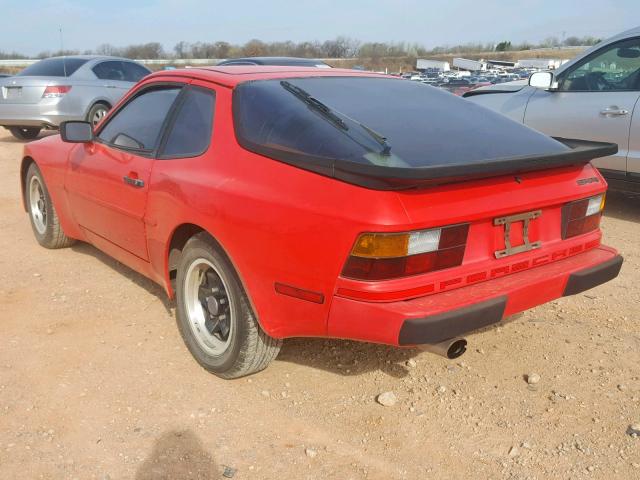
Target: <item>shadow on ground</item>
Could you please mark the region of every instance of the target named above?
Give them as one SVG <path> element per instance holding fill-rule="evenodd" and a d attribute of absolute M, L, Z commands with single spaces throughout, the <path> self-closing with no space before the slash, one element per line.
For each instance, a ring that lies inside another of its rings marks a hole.
<path fill-rule="evenodd" d="M 409 369 L 406 364 L 408 360 L 425 352 L 418 348 L 405 348 L 376 344 L 334 339 L 301 338 L 285 339 L 276 362 L 287 362 L 327 371 L 342 376 L 356 376 L 373 371 L 379 370 L 392 377 L 403 378 L 409 374 Z M 501 321 L 469 333 L 467 337 L 468 344 L 467 349 L 474 348 L 473 335 L 503 327 L 509 328 L 510 324 L 525 321 L 523 312 L 505 318 Z M 459 359 L 449 360 L 432 353 L 428 356 L 432 362 L 442 362 L 442 366 L 452 364 L 464 360 L 464 356 Z"/>
<path fill-rule="evenodd" d="M 90 256 L 96 259 L 125 277 L 135 284 L 158 298 L 162 303 L 168 314 L 172 315 L 173 302 L 168 299 L 167 295 L 161 286 L 116 260 L 89 244 L 82 242 L 77 242 L 71 248 L 74 252 Z"/>
<path fill-rule="evenodd" d="M 606 203 L 604 212 L 605 216 L 627 221 L 640 223 L 640 194 L 620 192 L 618 191 L 608 191 L 607 196 Z"/>
<path fill-rule="evenodd" d="M 422 352 L 416 348 L 400 348 L 382 345 L 342 340 L 307 338 L 286 339 L 276 361 L 293 363 L 330 372 L 341 376 L 355 376 L 372 371 L 379 370 L 394 378 L 401 378 L 408 375 L 408 368 L 404 363 Z"/>
<path fill-rule="evenodd" d="M 164 434 L 156 440 L 152 452 L 137 471 L 135 480 L 185 480 L 189 479 L 206 480 L 223 478 L 213 458 L 205 449 L 202 443 L 194 433 L 189 430 L 173 430 Z"/>
<path fill-rule="evenodd" d="M 0 129 L 0 141 L 4 143 L 26 144 L 49 136 L 56 135 L 59 133 L 57 130 L 46 130 L 41 132 L 39 136 L 35 139 L 31 140 L 21 140 L 14 137 L 12 135 L 7 129 Z"/>

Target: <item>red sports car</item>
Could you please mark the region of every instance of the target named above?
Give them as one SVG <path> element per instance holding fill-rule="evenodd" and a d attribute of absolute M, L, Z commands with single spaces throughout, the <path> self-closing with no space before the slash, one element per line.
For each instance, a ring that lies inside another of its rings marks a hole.
<path fill-rule="evenodd" d="M 297 336 L 335 337 L 404 346 L 435 346 L 452 358 L 464 352 L 466 342 L 459 336 L 550 300 L 580 292 L 616 277 L 623 261 L 614 249 L 602 245 L 599 225 L 607 184 L 589 160 L 617 151 L 615 145 L 550 138 L 470 102 L 427 86 L 382 75 L 334 69 L 253 66 L 205 68 L 159 72 L 144 78 L 93 131 L 87 122 L 67 122 L 61 126 L 61 134 L 26 145 L 21 170 L 24 201 L 37 241 L 46 248 L 66 247 L 76 240 L 88 242 L 165 287 L 168 297 L 176 297 L 178 327 L 190 352 L 204 368 L 222 377 L 233 378 L 261 370 L 277 355 L 283 338 Z"/>

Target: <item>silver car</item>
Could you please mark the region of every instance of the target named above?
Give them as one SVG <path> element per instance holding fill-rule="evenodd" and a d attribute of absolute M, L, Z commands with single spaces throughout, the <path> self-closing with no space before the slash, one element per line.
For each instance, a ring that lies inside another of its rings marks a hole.
<path fill-rule="evenodd" d="M 532 74 L 528 81 L 514 82 L 483 88 L 466 93 L 464 97 L 473 102 L 495 110 L 546 134 L 558 137 L 573 138 L 617 143 L 620 149 L 617 155 L 595 160 L 594 164 L 598 167 L 613 188 L 631 191 L 640 191 L 640 26 L 601 42 L 552 72 L 539 72 Z"/>
<path fill-rule="evenodd" d="M 0 79 L 0 126 L 8 128 L 15 137 L 24 140 L 36 138 L 42 129 L 56 129 L 62 121 L 74 120 L 86 120 L 96 124 L 117 101 L 138 81 L 151 72 L 146 67 L 127 59 L 103 56 L 68 56 L 47 58 L 29 66 L 14 76 Z"/>

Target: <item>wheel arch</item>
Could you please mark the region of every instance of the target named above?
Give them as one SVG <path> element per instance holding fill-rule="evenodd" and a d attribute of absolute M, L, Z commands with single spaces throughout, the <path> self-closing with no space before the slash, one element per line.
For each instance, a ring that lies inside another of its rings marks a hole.
<path fill-rule="evenodd" d="M 29 156 L 25 156 L 21 161 L 20 172 L 21 196 L 23 208 L 25 212 L 27 211 L 25 183 L 28 170 L 32 163 L 38 165 L 33 158 Z"/>
<path fill-rule="evenodd" d="M 113 106 L 112 103 L 109 99 L 102 97 L 98 97 L 89 102 L 88 106 L 85 111 L 83 116 L 83 120 L 86 120 L 88 115 L 90 111 L 94 106 L 98 104 L 102 104 L 108 107 L 109 111 Z"/>
<path fill-rule="evenodd" d="M 242 275 L 233 259 L 218 239 L 209 230 L 194 223 L 182 223 L 174 228 L 168 240 L 164 258 L 164 264 L 165 288 L 170 299 L 175 299 L 175 281 L 177 273 L 177 267 L 184 248 L 189 239 L 198 234 L 203 233 L 208 236 L 222 255 L 228 260 L 234 271 L 242 287 L 257 320 L 263 330 L 269 334 L 269 331 L 261 320 L 250 292 L 247 288 Z"/>

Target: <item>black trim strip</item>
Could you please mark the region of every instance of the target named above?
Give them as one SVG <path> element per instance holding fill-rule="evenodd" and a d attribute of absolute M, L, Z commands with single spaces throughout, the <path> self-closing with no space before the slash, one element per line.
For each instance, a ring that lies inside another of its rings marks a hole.
<path fill-rule="evenodd" d="M 607 178 L 606 174 L 604 176 L 607 182 L 610 190 L 633 193 L 640 193 L 640 180 L 633 181 L 631 180 L 623 180 L 616 178 Z"/>
<path fill-rule="evenodd" d="M 614 179 L 625 180 L 627 175 L 625 171 L 615 170 L 612 169 L 598 168 L 599 172 L 608 180 L 609 178 Z"/>
<path fill-rule="evenodd" d="M 482 95 L 499 94 L 512 94 L 520 92 L 523 88 L 528 86 L 527 84 L 523 84 L 520 89 L 488 89 L 486 90 L 476 89 L 465 92 L 462 96 L 464 98 L 468 98 L 474 96 Z"/>
<path fill-rule="evenodd" d="M 570 274 L 562 296 L 575 295 L 607 282 L 617 277 L 623 263 L 623 257 L 619 255 L 610 260 L 586 269 Z"/>
<path fill-rule="evenodd" d="M 405 320 L 400 330 L 398 344 L 403 345 L 434 344 L 499 322 L 503 316 L 507 301 L 507 296 L 502 296 L 487 301 L 474 304 L 470 306 L 423 318 Z"/>

